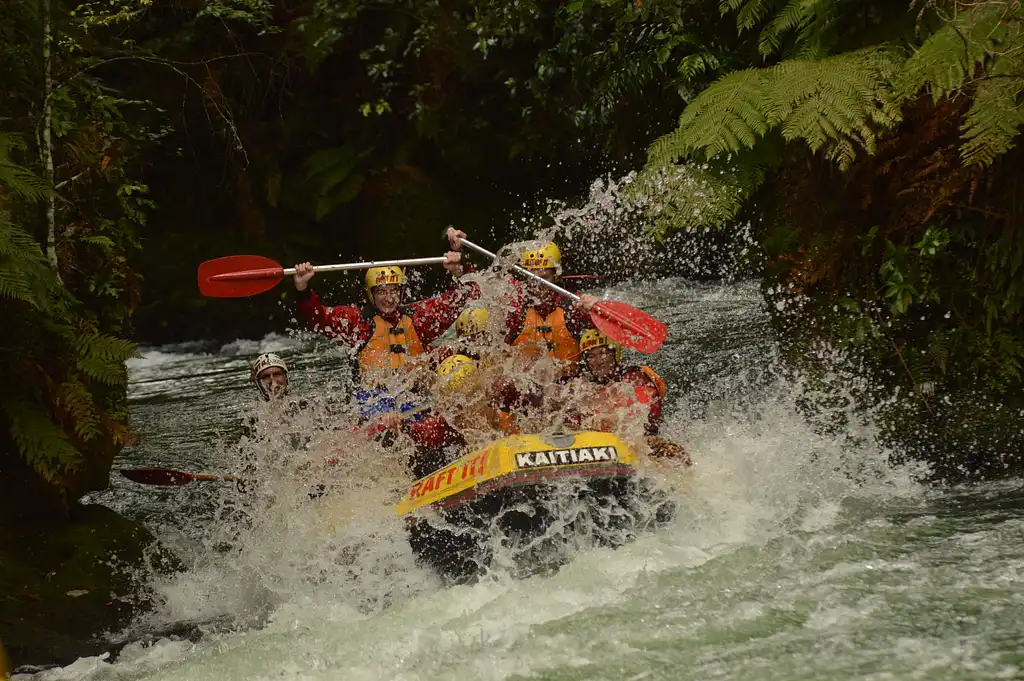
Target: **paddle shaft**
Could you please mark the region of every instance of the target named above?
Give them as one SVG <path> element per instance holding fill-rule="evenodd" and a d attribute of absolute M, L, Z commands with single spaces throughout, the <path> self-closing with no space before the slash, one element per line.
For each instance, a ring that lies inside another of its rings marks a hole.
<path fill-rule="evenodd" d="M 316 273 L 350 270 L 367 269 L 375 267 L 406 266 L 437 264 L 441 264 L 446 262 L 446 258 L 442 256 L 437 257 L 432 257 L 398 260 L 365 262 L 314 266 L 313 268 Z M 295 275 L 296 271 L 295 268 L 288 268 L 283 270 L 283 276 Z"/>
<path fill-rule="evenodd" d="M 408 266 L 446 263 L 446 257 L 441 256 L 437 257 L 350 263 L 312 266 L 315 273 L 367 269 L 375 267 Z M 212 276 L 211 280 L 217 281 L 258 279 L 289 276 L 296 274 L 296 268 L 265 268 L 221 273 Z"/>
<path fill-rule="evenodd" d="M 516 265 L 512 265 L 512 269 L 542 284 L 552 290 L 575 301 L 580 300 L 579 296 L 527 270 Z M 487 256 L 495 260 L 498 259 L 497 255 L 463 238 L 464 239 L 460 239 L 461 243 L 483 255 Z"/>

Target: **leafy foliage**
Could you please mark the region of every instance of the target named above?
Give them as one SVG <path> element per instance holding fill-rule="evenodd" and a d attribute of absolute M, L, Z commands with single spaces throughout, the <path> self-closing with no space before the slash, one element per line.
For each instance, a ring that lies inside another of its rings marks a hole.
<path fill-rule="evenodd" d="M 789 60 L 769 69 L 748 69 L 729 74 L 702 93 L 685 110 L 676 131 L 659 139 L 651 147 L 649 163 L 657 167 L 685 157 L 712 159 L 720 154 L 754 148 L 769 131 L 779 129 L 787 142 L 802 140 L 814 151 L 826 149 L 826 155 L 845 169 L 854 161 L 856 149 L 874 150 L 877 129 L 893 128 L 900 120 L 899 110 L 891 103 L 886 85 L 894 69 L 897 53 L 885 47 L 867 49 L 818 60 Z"/>
<path fill-rule="evenodd" d="M 127 383 L 124 360 L 137 354 L 134 343 L 81 327 L 81 306 L 59 282 L 36 241 L 10 220 L 10 216 L 0 213 L 0 304 L 7 332 L 2 351 L 4 372 L 15 393 L 7 395 L 0 406 L 13 441 L 27 463 L 45 480 L 58 485 L 85 464 L 88 456 L 83 447 L 107 434 L 108 410 L 115 409 L 118 399 L 111 402 L 108 394 L 96 391 L 97 383 L 123 392 Z M 30 172 L 7 159 L 16 180 L 34 186 Z M 0 176 L 0 199 L 11 186 Z"/>
<path fill-rule="evenodd" d="M 799 349 L 824 337 L 864 356 L 896 382 L 906 382 L 920 398 L 926 413 L 935 414 L 933 394 L 978 389 L 1007 398 L 1024 389 L 1024 246 L 1015 225 L 1021 212 L 1019 129 L 1024 122 L 1024 39 L 1020 1 L 920 2 L 898 16 L 881 4 L 849 0 L 723 0 L 720 11 L 734 18 L 739 32 L 757 34 L 760 54 L 782 60 L 774 65 L 731 69 L 687 105 L 676 129 L 651 144 L 642 178 L 686 178 L 676 184 L 659 180 L 643 191 L 657 197 L 647 204 L 648 215 L 658 231 L 726 226 L 748 217 L 758 224 L 766 296 L 777 325 Z M 798 307 L 783 303 L 796 295 Z"/>
<path fill-rule="evenodd" d="M 139 246 L 136 230 L 153 204 L 139 191 L 146 188 L 128 178 L 132 155 L 154 136 L 148 124 L 128 122 L 121 111 L 127 107 L 145 107 L 145 103 L 121 98 L 88 74 L 92 61 L 69 33 L 61 33 L 51 48 L 51 66 L 57 83 L 50 96 L 55 187 L 38 177 L 40 150 L 25 142 L 37 138 L 43 89 L 39 83 L 42 33 L 34 3 L 4 7 L 5 32 L 23 37 L 21 42 L 0 45 L 0 62 L 11 64 L 20 87 L 7 93 L 7 102 L 17 117 L 3 121 L 8 127 L 23 126 L 0 134 L 0 311 L 6 330 L 0 345 L 0 366 L 8 388 L 0 404 L 0 436 L 6 484 L 35 485 L 41 500 L 55 496 L 66 504 L 90 490 L 105 487 L 111 459 L 130 436 L 127 426 L 125 360 L 138 354 L 134 343 L 124 338 L 129 318 L 137 300 L 136 275 L 129 269 L 126 256 Z M 77 7 L 78 14 L 96 25 L 122 24 L 144 14 L 146 3 L 121 2 L 102 8 L 91 5 Z M 40 203 L 56 193 L 56 201 L 58 272 L 44 256 L 36 237 L 45 233 Z M 68 28 L 58 13 L 54 26 L 58 32 Z M 12 467 L 9 456 L 23 463 Z"/>
<path fill-rule="evenodd" d="M 1020 100 L 1024 85 L 1024 30 L 1021 2 L 985 2 L 979 3 L 954 17 L 925 41 L 904 67 L 899 87 L 901 94 L 908 98 L 927 86 L 936 101 L 963 91 L 973 95 L 972 105 L 964 118 L 962 156 L 965 164 L 989 165 L 1000 155 L 1010 150 L 1024 120 L 1024 103 Z"/>

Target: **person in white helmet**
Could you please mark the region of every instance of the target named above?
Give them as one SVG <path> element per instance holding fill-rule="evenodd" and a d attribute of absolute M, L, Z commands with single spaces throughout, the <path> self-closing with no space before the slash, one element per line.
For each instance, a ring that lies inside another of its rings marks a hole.
<path fill-rule="evenodd" d="M 258 356 L 252 363 L 249 382 L 259 390 L 265 401 L 269 401 L 273 398 L 281 398 L 288 395 L 289 389 L 288 366 L 276 353 L 265 353 Z"/>
<path fill-rule="evenodd" d="M 264 401 L 269 402 L 281 400 L 289 396 L 290 389 L 288 367 L 282 358 L 275 353 L 262 353 L 251 363 L 249 384 L 257 388 Z M 243 481 L 246 477 L 253 478 L 258 474 L 258 464 L 252 451 L 243 453 Z M 260 441 L 256 414 L 250 416 L 247 423 L 243 428 L 243 435 L 253 442 Z M 305 399 L 291 400 L 286 406 L 286 413 L 293 416 L 300 410 L 309 406 Z M 292 445 L 301 450 L 308 449 L 311 439 L 308 433 L 304 435 L 296 435 Z M 310 488 L 309 497 L 315 498 L 323 495 L 326 489 L 324 484 L 317 484 Z M 248 485 L 240 480 L 236 485 L 241 492 L 248 492 Z"/>

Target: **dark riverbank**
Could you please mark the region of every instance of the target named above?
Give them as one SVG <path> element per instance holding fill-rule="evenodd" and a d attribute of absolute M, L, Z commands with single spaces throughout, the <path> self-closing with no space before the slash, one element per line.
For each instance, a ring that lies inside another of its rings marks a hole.
<path fill-rule="evenodd" d="M 34 522 L 11 509 L 0 523 L 0 609 L 0 637 L 14 667 L 29 665 L 67 665 L 80 657 L 98 655 L 119 646 L 116 636 L 138 616 L 152 607 L 151 595 L 146 588 L 146 579 L 153 574 L 180 570 L 183 566 L 147 529 L 101 505 L 73 504 L 65 521 Z"/>

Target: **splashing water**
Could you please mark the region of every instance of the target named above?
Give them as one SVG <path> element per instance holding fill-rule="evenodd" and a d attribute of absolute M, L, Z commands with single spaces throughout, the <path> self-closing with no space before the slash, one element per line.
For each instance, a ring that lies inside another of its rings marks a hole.
<path fill-rule="evenodd" d="M 514 580 L 501 564 L 473 585 L 443 587 L 436 574 L 417 564 L 391 502 L 407 479 L 403 457 L 350 433 L 356 422 L 332 396 L 347 391 L 346 357 L 338 350 L 310 355 L 309 338 L 276 337 L 217 348 L 155 348 L 132 367 L 132 409 L 145 440 L 115 465 L 152 464 L 232 473 L 247 466 L 259 483 L 244 488 L 194 485 L 166 490 L 119 481 L 93 499 L 146 522 L 191 563 L 187 573 L 153 582 L 162 606 L 136 627 L 141 631 L 184 620 L 202 623 L 208 634 L 197 643 L 170 638 L 125 648 L 114 663 L 94 657 L 35 675 L 40 679 L 540 679 L 1019 678 L 1024 669 L 1018 614 L 1024 602 L 1024 485 L 1012 483 L 943 491 L 929 490 L 914 482 L 921 470 L 891 467 L 888 452 L 878 446 L 870 413 L 854 413 L 852 393 L 868 388 L 838 360 L 831 375 L 809 380 L 784 365 L 770 336 L 754 283 L 699 284 L 676 278 L 651 283 L 620 285 L 601 293 L 642 307 L 670 324 L 670 340 L 648 362 L 668 380 L 670 399 L 663 433 L 687 445 L 697 464 L 692 479 L 672 492 L 678 512 L 668 525 L 617 548 L 584 547 L 556 572 Z M 291 363 L 292 397 L 306 407 L 258 403 L 244 388 L 250 356 L 272 344 Z M 620 251 L 627 260 L 656 257 L 651 245 Z M 616 203 L 591 202 L 593 223 L 601 223 Z M 344 467 L 328 467 L 321 460 L 341 451 Z M 493 304 L 500 292 L 485 286 L 485 304 Z M 327 483 L 330 494 L 317 496 L 316 483 Z"/>

